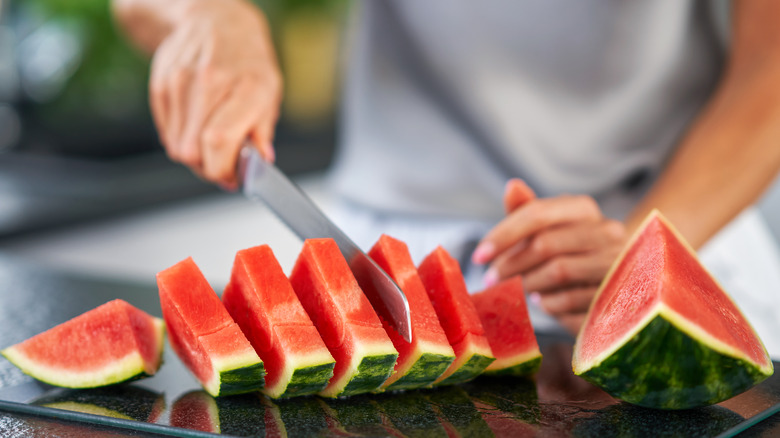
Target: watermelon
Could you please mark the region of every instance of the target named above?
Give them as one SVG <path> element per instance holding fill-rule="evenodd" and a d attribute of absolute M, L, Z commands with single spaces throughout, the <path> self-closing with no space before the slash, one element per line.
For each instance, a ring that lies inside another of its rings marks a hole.
<path fill-rule="evenodd" d="M 99 388 L 81 389 L 70 389 L 59 392 L 55 391 L 33 401 L 34 405 L 64 410 L 151 423 L 157 422 L 166 408 L 163 394 L 133 385 L 114 385 Z"/>
<path fill-rule="evenodd" d="M 290 283 L 269 246 L 263 245 L 239 251 L 236 255 L 230 280 L 222 296 L 223 303 L 263 361 L 267 373 L 263 392 L 270 397 L 277 398 L 313 394 L 323 390 L 333 374 L 335 361 L 297 297 Z"/>
<path fill-rule="evenodd" d="M 172 348 L 209 394 L 216 396 L 244 393 L 261 389 L 264 384 L 264 365 L 239 327 L 232 318 L 193 260 L 188 258 L 157 274 L 157 280 L 163 317 L 167 325 Z"/>
<path fill-rule="evenodd" d="M 412 389 L 431 385 L 449 366 L 455 360 L 455 354 L 439 321 L 405 243 L 383 234 L 368 254 L 398 285 L 404 293 L 409 304 L 412 334 L 412 342 L 407 342 L 386 320 L 382 320 L 385 329 L 399 354 L 393 375 L 382 385 L 383 389 L 390 390 Z"/>
<path fill-rule="evenodd" d="M 417 269 L 441 324 L 456 355 L 456 359 L 449 367 L 433 384 L 440 385 L 461 383 L 472 379 L 477 376 L 495 360 L 474 304 L 469 297 L 464 279 L 457 261 L 441 245 L 425 257 Z"/>
<path fill-rule="evenodd" d="M 370 303 L 358 285 L 345 259 L 332 239 L 307 239 L 293 268 L 290 278 L 293 288 L 336 362 L 333 375 L 327 387 L 318 394 L 328 397 L 345 396 L 377 390 L 388 378 L 393 370 L 398 354 Z"/>
<path fill-rule="evenodd" d="M 122 300 L 113 300 L 13 346 L 8 347 L 1 352 L 10 362 L 35 379 L 57 386 L 73 388 L 83 388 L 98 387 L 154 375 L 162 363 L 165 327 L 161 319 L 151 316 Z"/>
<path fill-rule="evenodd" d="M 265 398 L 251 394 L 214 398 L 204 391 L 199 390 L 185 393 L 175 400 L 171 408 L 169 416 L 169 422 L 171 426 L 188 429 L 231 436 L 285 436 L 267 434 L 266 424 L 268 413 Z"/>
<path fill-rule="evenodd" d="M 492 374 L 503 374 L 519 376 L 532 374 L 538 371 L 542 357 L 528 313 L 521 277 L 515 276 L 471 296 L 473 302 L 483 326 L 490 346 L 496 360 L 485 369 L 485 373 Z"/>
<path fill-rule="evenodd" d="M 575 344 L 572 362 L 574 372 L 619 399 L 646 407 L 669 409 L 684 409 L 717 403 L 745 391 L 773 373 L 773 365 L 759 337 L 731 299 L 711 275 L 703 268 L 694 252 L 666 219 L 655 210 L 648 217 L 612 266 L 598 290 Z"/>

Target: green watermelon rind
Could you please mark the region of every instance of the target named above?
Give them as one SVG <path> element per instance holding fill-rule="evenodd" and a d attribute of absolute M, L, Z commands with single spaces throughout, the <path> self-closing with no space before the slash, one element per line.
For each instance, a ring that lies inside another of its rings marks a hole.
<path fill-rule="evenodd" d="M 56 409 L 102 416 L 113 418 L 136 421 L 135 419 L 120 412 L 104 407 L 89 403 L 82 403 L 74 401 L 61 401 L 39 405 L 44 407 Z"/>
<path fill-rule="evenodd" d="M 144 360 L 138 351 L 133 352 L 107 366 L 103 367 L 101 371 L 91 370 L 82 373 L 72 372 L 54 367 L 41 365 L 13 346 L 0 351 L 2 355 L 25 374 L 37 380 L 54 386 L 80 389 L 95 388 L 138 380 L 149 377 L 155 373 L 146 373 Z M 161 366 L 165 342 L 165 325 L 162 319 L 153 317 L 152 321 L 155 327 L 155 338 L 157 345 L 157 370 Z"/>
<path fill-rule="evenodd" d="M 277 395 L 278 391 L 274 391 L 269 388 L 265 388 L 262 392 L 272 398 L 285 398 L 315 394 L 323 390 L 327 385 L 332 376 L 335 365 L 335 361 L 329 361 L 329 362 L 311 366 L 306 366 L 295 369 L 292 374 L 282 393 Z"/>
<path fill-rule="evenodd" d="M 224 369 L 215 371 L 218 375 L 217 385 L 204 385 L 204 389 L 210 394 L 215 397 L 240 394 L 262 390 L 265 382 L 264 378 L 266 373 L 263 362 L 256 362 L 256 363 L 231 369 Z"/>
<path fill-rule="evenodd" d="M 485 369 L 484 374 L 488 375 L 503 376 L 515 376 L 519 377 L 524 376 L 529 376 L 535 374 L 540 368 L 542 360 L 542 355 L 539 354 L 534 357 L 523 361 L 515 365 L 498 368 L 492 368 L 492 366 L 495 362 Z"/>
<path fill-rule="evenodd" d="M 484 372 L 484 371 L 495 359 L 494 357 L 482 355 L 483 354 L 472 354 L 458 369 L 449 376 L 441 381 L 434 384 L 434 386 L 443 386 L 464 383 L 475 378 Z"/>
<path fill-rule="evenodd" d="M 435 380 L 439 378 L 447 369 L 455 359 L 455 355 L 447 355 L 431 353 L 422 353 L 419 357 L 403 376 L 388 386 L 383 390 L 390 391 L 415 389 L 431 386 Z"/>
<path fill-rule="evenodd" d="M 357 371 L 351 378 L 337 396 L 347 396 L 365 393 L 375 391 L 389 378 L 393 371 L 398 354 L 384 354 L 380 355 L 364 356 L 357 367 Z"/>
<path fill-rule="evenodd" d="M 690 335 L 663 312 L 659 313 L 615 351 L 593 367 L 585 370 L 575 370 L 575 373 L 619 399 L 640 406 L 663 409 L 685 409 L 716 404 L 746 391 L 772 374 L 771 361 L 769 370 L 764 369 L 744 359 L 728 355 Z"/>

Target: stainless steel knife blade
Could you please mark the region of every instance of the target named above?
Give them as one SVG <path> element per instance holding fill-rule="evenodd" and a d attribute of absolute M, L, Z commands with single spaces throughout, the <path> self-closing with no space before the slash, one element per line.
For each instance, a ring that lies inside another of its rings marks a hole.
<path fill-rule="evenodd" d="M 412 337 L 409 307 L 407 299 L 396 283 L 320 210 L 302 190 L 274 165 L 264 160 L 253 146 L 245 146 L 241 152 L 239 160 L 239 180 L 243 185 L 242 190 L 247 197 L 263 201 L 276 215 L 284 223 L 302 239 L 315 238 L 333 238 L 347 261 L 358 283 L 377 312 L 409 343 Z"/>

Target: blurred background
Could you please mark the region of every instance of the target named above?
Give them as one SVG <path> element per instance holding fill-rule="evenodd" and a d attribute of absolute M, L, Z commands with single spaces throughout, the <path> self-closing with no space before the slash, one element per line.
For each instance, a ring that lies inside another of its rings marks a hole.
<path fill-rule="evenodd" d="M 153 284 L 155 273 L 191 255 L 218 290 L 227 280 L 235 251 L 265 242 L 271 245 L 284 268 L 290 269 L 301 243 L 266 210 L 236 194 L 228 195 L 197 179 L 185 168 L 169 161 L 161 148 L 150 116 L 147 85 L 150 60 L 131 46 L 117 30 L 110 14 L 110 0 L 0 0 L 0 250 L 44 265 L 90 275 Z M 285 80 L 285 97 L 275 142 L 278 166 L 293 177 L 316 202 L 327 211 L 328 201 L 322 176 L 331 161 L 337 136 L 336 124 L 344 39 L 351 8 L 349 0 L 255 0 L 268 16 Z M 780 239 L 780 184 L 776 183 L 759 205 L 774 236 Z"/>
<path fill-rule="evenodd" d="M 112 20 L 109 0 L 0 0 L 0 206 L 0 234 L 2 238 L 119 214 L 218 191 L 166 159 L 155 132 L 148 105 L 149 58 L 129 45 Z M 347 0 L 257 1 L 269 17 L 285 79 L 285 102 L 275 141 L 279 167 L 293 175 L 320 171 L 328 166 L 334 147 L 340 40 L 348 8 Z"/>

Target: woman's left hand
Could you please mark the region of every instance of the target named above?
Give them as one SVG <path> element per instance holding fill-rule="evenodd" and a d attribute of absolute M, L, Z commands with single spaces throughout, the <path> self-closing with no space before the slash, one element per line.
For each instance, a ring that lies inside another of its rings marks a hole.
<path fill-rule="evenodd" d="M 491 263 L 485 275 L 485 285 L 489 286 L 514 275 L 522 275 L 526 292 L 530 294 L 530 299 L 555 318 L 572 333 L 578 332 L 600 283 L 627 241 L 626 228 L 621 222 L 604 217 L 599 207 L 593 198 L 586 196 L 561 196 L 536 200 L 531 196 L 524 200 L 509 184 L 517 184 L 518 179 L 508 184 L 505 199 L 508 215 L 483 237 L 472 257 L 473 262 L 480 264 Z"/>

